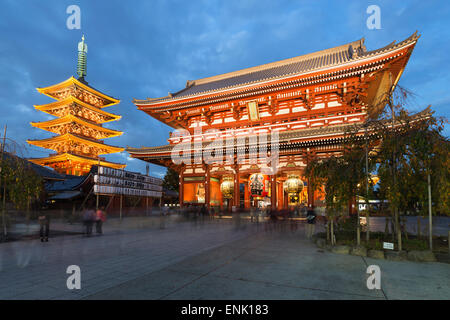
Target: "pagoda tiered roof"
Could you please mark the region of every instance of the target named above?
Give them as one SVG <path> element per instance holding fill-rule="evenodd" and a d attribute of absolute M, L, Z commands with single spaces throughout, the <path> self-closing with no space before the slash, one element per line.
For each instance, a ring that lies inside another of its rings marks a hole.
<path fill-rule="evenodd" d="M 68 115 L 62 117 L 42 122 L 34 122 L 30 123 L 32 126 L 51 132 L 60 134 L 64 134 L 70 132 L 76 133 L 84 136 L 91 137 L 97 139 L 101 139 L 113 137 L 122 135 L 123 132 L 110 129 L 100 126 L 94 123 L 80 118 L 70 114 L 66 114 Z M 66 128 L 63 126 L 69 124 L 77 124 L 77 126 Z"/>
<path fill-rule="evenodd" d="M 108 145 L 98 141 L 84 137 L 71 133 L 65 133 L 67 134 L 55 136 L 47 139 L 35 140 L 27 140 L 27 142 L 33 145 L 57 151 L 57 150 L 64 146 L 70 147 L 70 144 L 73 143 L 78 146 L 90 149 L 94 148 L 98 151 L 94 154 L 106 154 L 120 152 L 124 150 L 124 148 Z"/>
<path fill-rule="evenodd" d="M 75 78 L 73 76 L 68 79 L 64 81 L 57 84 L 46 87 L 41 88 L 37 88 L 38 92 L 39 92 L 57 100 L 65 99 L 67 97 L 71 95 L 83 101 L 99 108 L 108 107 L 119 103 L 120 100 L 107 95 L 92 87 L 85 82 Z"/>
<path fill-rule="evenodd" d="M 121 101 L 105 94 L 89 85 L 85 80 L 86 72 L 86 63 L 87 45 L 83 34 L 82 41 L 78 43 L 78 61 L 77 68 L 78 80 L 72 76 L 64 81 L 47 87 L 37 88 L 38 91 L 58 101 L 42 105 L 34 105 L 35 109 L 49 114 L 57 118 L 41 122 L 30 122 L 33 126 L 59 135 L 45 139 L 37 140 L 26 140 L 32 145 L 57 151 L 48 157 L 29 159 L 34 163 L 54 168 L 58 172 L 75 175 L 82 175 L 90 171 L 92 165 L 100 164 L 111 168 L 123 168 L 127 165 L 108 162 L 98 155 L 120 152 L 124 150 L 123 148 L 107 145 L 101 139 L 120 136 L 123 132 L 103 127 L 102 123 L 118 120 L 122 117 L 102 110 L 103 108 L 117 104 Z"/>
<path fill-rule="evenodd" d="M 109 167 L 117 169 L 122 169 L 127 165 L 107 161 L 103 160 L 99 160 L 96 158 L 87 157 L 68 153 L 64 153 L 62 154 L 58 154 L 43 158 L 29 158 L 28 160 L 34 163 L 45 166 L 49 166 L 54 165 L 59 162 L 69 162 L 72 164 L 81 164 L 85 165 L 87 164 L 91 166 L 93 165 L 97 165 Z"/>
<path fill-rule="evenodd" d="M 104 123 L 112 121 L 120 120 L 122 116 L 106 112 L 101 109 L 97 107 L 92 106 L 80 100 L 73 96 L 69 96 L 62 100 L 53 102 L 48 104 L 40 105 L 34 105 L 35 109 L 39 110 L 54 116 L 61 117 L 69 114 L 78 116 L 93 121 L 93 119 L 90 119 L 83 114 L 82 108 L 84 108 L 96 115 L 95 123 Z M 75 105 L 80 107 L 78 111 L 75 109 Z"/>

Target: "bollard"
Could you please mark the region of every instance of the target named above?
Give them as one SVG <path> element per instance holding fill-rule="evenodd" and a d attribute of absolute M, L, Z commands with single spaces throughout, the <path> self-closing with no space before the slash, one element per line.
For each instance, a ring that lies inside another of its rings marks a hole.
<path fill-rule="evenodd" d="M 450 253 L 450 229 L 448 232 L 448 240 L 447 238 L 448 243 L 449 255 Z"/>

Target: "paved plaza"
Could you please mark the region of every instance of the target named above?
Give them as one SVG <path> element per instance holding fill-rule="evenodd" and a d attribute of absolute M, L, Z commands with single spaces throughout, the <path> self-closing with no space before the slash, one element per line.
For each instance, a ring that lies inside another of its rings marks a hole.
<path fill-rule="evenodd" d="M 450 265 L 442 263 L 397 262 L 337 254 L 318 249 L 311 241 L 305 238 L 303 223 L 297 223 L 297 229 L 288 224 L 274 227 L 266 223 L 252 223 L 247 220 L 219 219 L 204 221 L 183 221 L 173 215 L 162 223 L 159 217 L 126 218 L 123 222 L 111 220 L 105 224 L 104 235 L 88 237 L 80 235 L 58 236 L 45 243 L 35 240 L 18 241 L 0 244 L 0 299 L 218 299 L 450 299 Z M 69 290 L 65 284 L 69 275 L 65 272 L 69 265 L 78 265 L 81 269 L 81 290 Z M 381 268 L 381 290 L 369 290 L 366 285 L 368 266 L 374 264 Z M 65 226 L 74 229 L 80 226 Z"/>

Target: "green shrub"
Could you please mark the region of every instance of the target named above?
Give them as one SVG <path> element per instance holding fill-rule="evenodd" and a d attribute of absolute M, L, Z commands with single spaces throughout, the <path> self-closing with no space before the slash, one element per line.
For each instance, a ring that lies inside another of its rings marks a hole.
<path fill-rule="evenodd" d="M 426 240 L 416 239 L 407 239 L 409 240 L 403 239 L 403 245 L 406 250 L 427 250 L 428 248 L 428 243 Z"/>
<path fill-rule="evenodd" d="M 383 248 L 382 241 L 381 241 L 377 238 L 376 237 L 374 244 L 374 249 L 378 250 L 382 250 Z"/>
<path fill-rule="evenodd" d="M 337 232 L 349 233 L 353 233 L 356 232 L 357 224 L 357 220 L 358 220 L 356 215 L 352 215 L 354 216 L 346 217 L 342 217 L 338 219 L 337 226 Z"/>

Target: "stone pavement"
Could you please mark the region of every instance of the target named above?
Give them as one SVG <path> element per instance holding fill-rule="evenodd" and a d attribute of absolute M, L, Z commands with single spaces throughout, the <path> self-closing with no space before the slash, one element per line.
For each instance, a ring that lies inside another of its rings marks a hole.
<path fill-rule="evenodd" d="M 77 299 L 136 278 L 144 274 L 155 271 L 188 257 L 204 251 L 247 236 L 253 232 L 251 227 L 236 229 L 233 223 L 216 223 L 216 221 L 202 223 L 166 223 L 165 229 L 160 229 L 159 217 L 147 219 L 147 223 L 142 223 L 143 219 L 135 219 L 131 218 L 123 223 L 126 227 L 121 228 L 112 222 L 112 227 L 105 225 L 103 236 L 61 236 L 42 243 L 38 240 L 9 242 L 0 244 L 0 299 Z M 67 277 L 66 270 L 69 265 L 77 265 L 81 267 L 82 289 L 71 291 L 66 288 Z"/>
<path fill-rule="evenodd" d="M 320 250 L 304 237 L 303 225 L 293 232 L 288 225 L 283 230 L 268 228 L 269 224 L 263 223 L 257 224 L 246 221 L 218 220 L 201 223 L 177 222 L 167 223 L 165 229 L 159 229 L 158 220 L 146 220 L 150 225 L 141 224 L 142 219 L 129 224 L 127 228 L 112 226 L 110 231 L 105 227 L 105 235 L 88 238 L 77 236 L 60 237 L 47 243 L 27 241 L 0 244 L 0 299 L 240 299 L 450 299 L 450 268 L 448 264 L 432 263 L 397 262 L 335 254 Z M 366 267 L 372 264 L 380 265 L 382 290 L 368 290 L 366 286 Z M 81 290 L 68 290 L 66 286 L 66 267 L 72 263 L 81 267 Z"/>

